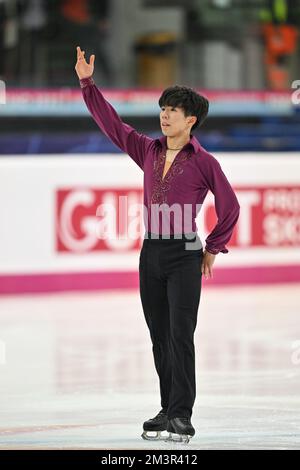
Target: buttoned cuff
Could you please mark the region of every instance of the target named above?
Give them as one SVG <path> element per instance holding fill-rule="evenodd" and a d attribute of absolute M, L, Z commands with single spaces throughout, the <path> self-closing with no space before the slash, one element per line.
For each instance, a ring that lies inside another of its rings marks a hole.
<path fill-rule="evenodd" d="M 88 86 L 95 85 L 95 83 L 92 76 L 85 78 L 79 80 L 80 86 L 82 88 L 84 88 Z"/>

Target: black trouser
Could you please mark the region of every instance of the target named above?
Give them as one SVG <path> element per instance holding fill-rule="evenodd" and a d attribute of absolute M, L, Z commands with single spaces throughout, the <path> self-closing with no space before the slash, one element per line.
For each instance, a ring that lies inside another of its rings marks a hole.
<path fill-rule="evenodd" d="M 196 394 L 195 365 L 194 336 L 200 299 L 202 278 L 201 267 L 203 251 L 201 242 L 197 234 L 197 246 L 185 237 L 178 240 L 171 235 L 172 239 L 152 239 L 150 233 L 146 232 L 140 256 L 139 270 L 140 280 L 140 294 L 145 317 L 150 333 L 155 366 L 159 377 L 161 400 L 161 407 L 167 411 L 169 419 L 176 417 L 191 417 Z"/>

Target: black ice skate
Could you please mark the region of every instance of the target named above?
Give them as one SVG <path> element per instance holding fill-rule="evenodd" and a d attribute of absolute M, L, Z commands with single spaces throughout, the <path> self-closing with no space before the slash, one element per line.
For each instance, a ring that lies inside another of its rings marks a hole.
<path fill-rule="evenodd" d="M 164 439 L 166 438 L 161 436 L 161 432 L 166 430 L 167 429 L 168 417 L 167 419 L 167 414 L 163 409 L 153 418 L 148 420 L 143 423 L 143 430 L 144 430 L 141 436 L 143 439 L 148 440 L 155 440 Z M 148 434 L 148 432 L 153 432 L 156 434 L 154 435 Z"/>
<path fill-rule="evenodd" d="M 191 437 L 195 435 L 195 430 L 191 423 L 190 418 L 185 418 L 175 417 L 177 418 L 169 419 L 167 427 L 167 432 L 169 432 L 169 436 L 166 440 L 166 442 L 170 441 L 188 443 Z"/>

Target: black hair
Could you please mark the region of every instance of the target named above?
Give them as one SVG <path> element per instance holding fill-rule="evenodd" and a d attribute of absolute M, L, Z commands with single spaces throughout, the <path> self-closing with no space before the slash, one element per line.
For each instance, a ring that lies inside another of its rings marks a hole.
<path fill-rule="evenodd" d="M 191 131 L 202 125 L 207 116 L 209 108 L 209 101 L 203 96 L 199 94 L 191 88 L 184 86 L 175 85 L 165 89 L 160 97 L 158 102 L 160 107 L 166 106 L 179 107 L 183 109 L 185 117 L 190 116 L 196 116 L 198 121 L 192 126 Z"/>

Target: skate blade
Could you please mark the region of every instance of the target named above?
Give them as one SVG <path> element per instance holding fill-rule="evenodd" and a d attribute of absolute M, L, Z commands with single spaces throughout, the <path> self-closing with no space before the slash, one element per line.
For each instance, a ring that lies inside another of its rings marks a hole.
<path fill-rule="evenodd" d="M 188 444 L 192 436 L 188 435 L 179 434 L 173 433 L 169 433 L 169 435 L 167 439 L 165 439 L 165 442 L 174 442 L 179 443 Z"/>
<path fill-rule="evenodd" d="M 149 440 L 153 441 L 162 440 L 166 439 L 166 436 L 162 436 L 161 433 L 163 431 L 143 431 L 142 435 L 140 436 L 145 440 Z M 155 433 L 155 435 L 149 434 L 147 433 Z"/>

